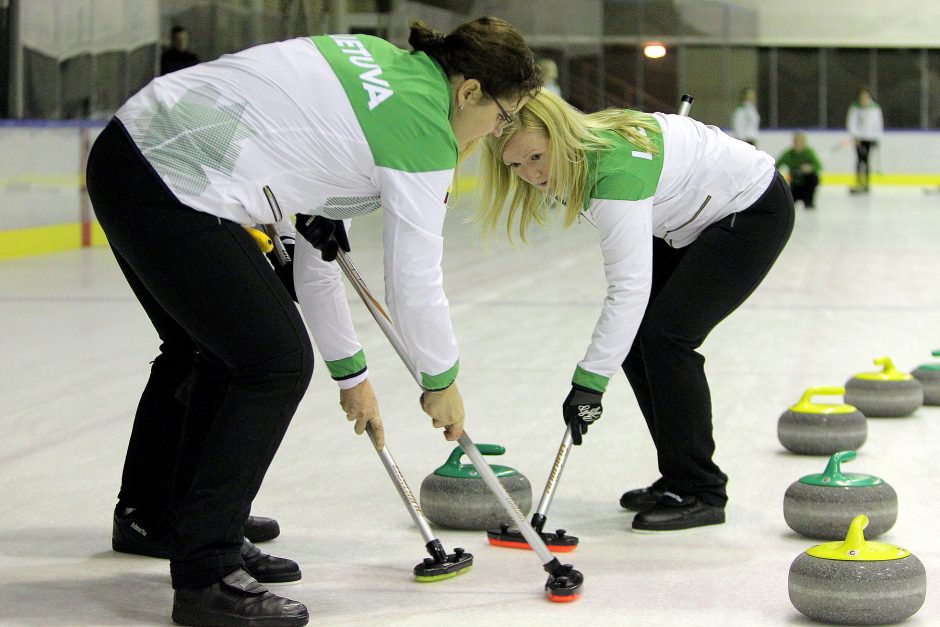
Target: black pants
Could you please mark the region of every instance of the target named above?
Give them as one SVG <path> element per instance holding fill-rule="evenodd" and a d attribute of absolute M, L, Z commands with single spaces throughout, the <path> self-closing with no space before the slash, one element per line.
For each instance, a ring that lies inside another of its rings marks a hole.
<path fill-rule="evenodd" d="M 150 318 L 163 344 L 138 407 L 122 488 L 123 495 L 159 493 L 164 474 L 172 476 L 169 504 L 174 539 L 171 572 L 174 587 L 199 587 L 213 583 L 242 564 L 240 553 L 244 524 L 257 491 L 311 378 L 314 354 L 303 322 L 289 295 L 250 236 L 237 224 L 194 210 L 180 203 L 160 180 L 115 119 L 106 128 L 92 147 L 87 172 L 88 188 L 95 212 L 130 286 Z M 176 398 L 181 383 L 188 379 L 188 399 Z"/>
<path fill-rule="evenodd" d="M 869 187 L 870 167 L 870 156 L 871 152 L 876 146 L 876 142 L 861 140 L 856 142 L 857 163 L 856 164 L 856 181 L 858 187 L 866 189 Z"/>
<path fill-rule="evenodd" d="M 791 183 L 791 190 L 794 201 L 803 201 L 805 208 L 813 208 L 816 189 L 819 183 L 819 177 L 814 173 L 802 174 L 798 177 L 794 177 Z"/>
<path fill-rule="evenodd" d="M 653 486 L 684 496 L 695 496 L 708 503 L 723 506 L 727 500 L 727 477 L 712 460 L 715 448 L 712 432 L 712 413 L 709 387 L 704 370 L 704 357 L 696 351 L 713 328 L 746 300 L 767 274 L 789 238 L 794 222 L 794 209 L 789 187 L 779 172 L 768 189 L 759 200 L 745 211 L 729 216 L 707 228 L 696 241 L 684 248 L 673 249 L 662 239 L 654 238 L 652 290 L 649 303 L 634 343 L 623 365 L 656 447 L 660 477 Z"/>

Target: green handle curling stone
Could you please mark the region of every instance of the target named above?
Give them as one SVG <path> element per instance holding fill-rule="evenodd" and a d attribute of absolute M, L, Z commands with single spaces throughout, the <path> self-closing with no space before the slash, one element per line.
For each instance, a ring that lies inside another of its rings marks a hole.
<path fill-rule="evenodd" d="M 922 364 L 912 372 L 912 376 L 920 382 L 924 391 L 924 405 L 935 406 L 940 405 L 940 363 Z M 933 350 L 933 356 L 940 356 L 940 350 Z"/>
<path fill-rule="evenodd" d="M 498 529 L 504 523 L 512 524 L 502 505 L 491 492 L 472 464 L 463 464 L 459 461 L 465 452 L 458 445 L 448 457 L 447 461 L 424 479 L 420 489 L 420 505 L 429 520 L 440 526 L 453 529 L 478 530 Z M 525 514 L 530 511 L 532 504 L 531 484 L 523 474 L 511 467 L 491 464 L 490 466 L 503 486 Z M 503 446 L 491 444 L 478 444 L 477 447 L 483 455 L 502 455 L 505 451 Z"/>
<path fill-rule="evenodd" d="M 842 472 L 841 464 L 856 458 L 856 453 L 850 450 L 838 452 L 832 455 L 823 473 L 804 476 L 789 486 L 784 496 L 783 508 L 785 521 L 792 530 L 807 537 L 833 540 L 843 537 L 846 528 L 859 513 L 867 514 L 870 522 L 868 537 L 876 537 L 891 529 L 897 520 L 898 510 L 898 499 L 894 488 L 877 476 Z"/>

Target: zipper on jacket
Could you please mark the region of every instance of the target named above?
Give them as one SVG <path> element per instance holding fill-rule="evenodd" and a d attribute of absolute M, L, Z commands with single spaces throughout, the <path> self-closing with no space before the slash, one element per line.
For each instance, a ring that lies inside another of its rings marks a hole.
<path fill-rule="evenodd" d="M 685 222 L 679 226 L 666 232 L 664 235 L 664 238 L 670 234 L 682 229 L 687 226 L 692 222 L 699 216 L 706 206 L 710 201 L 712 197 L 709 195 L 707 195 L 703 203 L 693 215 L 692 217 Z"/>
<path fill-rule="evenodd" d="M 284 217 L 281 209 L 272 191 L 269 186 L 265 185 L 263 188 L 263 192 L 267 199 L 275 222 L 279 222 Z"/>

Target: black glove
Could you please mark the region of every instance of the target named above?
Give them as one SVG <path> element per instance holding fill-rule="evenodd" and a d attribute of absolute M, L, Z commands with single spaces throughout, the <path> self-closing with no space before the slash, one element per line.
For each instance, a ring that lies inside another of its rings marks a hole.
<path fill-rule="evenodd" d="M 296 230 L 312 244 L 314 248 L 321 251 L 323 260 L 329 262 L 334 261 L 340 248 L 346 252 L 350 252 L 350 247 L 343 222 L 338 220 L 298 213 L 296 217 Z"/>
<path fill-rule="evenodd" d="M 295 302 L 299 302 L 297 297 L 293 279 L 293 263 L 295 243 L 294 237 L 281 237 L 281 242 L 290 259 L 287 263 L 282 265 L 280 260 L 277 257 L 277 250 L 275 249 L 267 254 L 276 274 L 283 284 Z"/>
<path fill-rule="evenodd" d="M 602 414 L 602 393 L 577 385 L 572 385 L 571 391 L 563 403 L 563 416 L 565 421 L 570 427 L 574 445 L 582 445 L 582 435 L 587 433 L 588 426 L 600 419 Z"/>

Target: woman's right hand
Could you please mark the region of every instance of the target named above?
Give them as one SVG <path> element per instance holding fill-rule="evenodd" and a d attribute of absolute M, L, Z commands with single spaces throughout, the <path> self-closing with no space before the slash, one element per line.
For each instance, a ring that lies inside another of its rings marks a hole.
<path fill-rule="evenodd" d="M 371 423 L 375 438 L 375 448 L 380 451 L 384 446 L 384 429 L 379 414 L 377 399 L 368 378 L 352 388 L 340 390 L 340 405 L 347 416 L 347 420 L 355 422 L 354 430 L 356 434 L 361 434 L 365 431 L 367 424 Z"/>
<path fill-rule="evenodd" d="M 432 425 L 436 428 L 445 428 L 445 439 L 449 441 L 455 441 L 463 434 L 464 410 L 463 402 L 457 387 L 456 380 L 444 390 L 426 391 L 420 397 L 421 408 L 432 418 Z"/>

